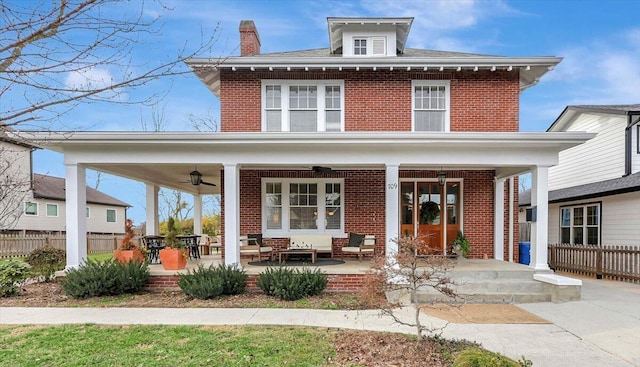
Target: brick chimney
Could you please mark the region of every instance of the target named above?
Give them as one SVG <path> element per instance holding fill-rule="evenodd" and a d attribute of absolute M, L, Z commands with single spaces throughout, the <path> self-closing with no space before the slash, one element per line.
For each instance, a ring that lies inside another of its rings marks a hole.
<path fill-rule="evenodd" d="M 241 56 L 246 56 L 255 55 L 260 53 L 260 41 L 258 32 L 254 23 L 252 20 L 241 20 L 239 28 L 240 36 L 241 52 Z"/>

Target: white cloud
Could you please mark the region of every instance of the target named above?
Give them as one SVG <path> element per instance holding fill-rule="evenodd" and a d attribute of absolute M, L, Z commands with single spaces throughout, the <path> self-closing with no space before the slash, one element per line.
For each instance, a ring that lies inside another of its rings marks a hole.
<path fill-rule="evenodd" d="M 64 82 L 65 88 L 69 89 L 76 90 L 80 93 L 83 91 L 87 91 L 105 88 L 110 86 L 116 82 L 114 77 L 107 69 L 96 67 L 91 67 L 79 70 L 68 73 Z M 119 89 L 106 91 L 96 95 L 102 99 L 110 99 L 122 102 L 126 101 L 128 97 L 126 93 Z"/>
<path fill-rule="evenodd" d="M 555 72 L 549 75 L 549 81 L 559 81 L 567 85 L 567 104 L 615 104 L 636 103 L 640 102 L 640 47 L 640 29 L 631 29 L 620 35 L 606 36 L 589 41 L 584 46 L 565 49 L 557 53 L 565 58 Z"/>

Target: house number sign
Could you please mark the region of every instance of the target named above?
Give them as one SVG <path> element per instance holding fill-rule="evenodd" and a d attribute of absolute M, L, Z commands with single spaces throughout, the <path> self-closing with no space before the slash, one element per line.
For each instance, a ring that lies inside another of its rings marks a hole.
<path fill-rule="evenodd" d="M 396 183 L 388 183 L 387 185 L 387 189 L 390 190 L 397 190 L 398 186 L 398 184 Z"/>

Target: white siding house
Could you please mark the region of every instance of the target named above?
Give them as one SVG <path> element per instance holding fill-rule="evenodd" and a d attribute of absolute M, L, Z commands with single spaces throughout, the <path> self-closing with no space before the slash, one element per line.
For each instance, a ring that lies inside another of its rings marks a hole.
<path fill-rule="evenodd" d="M 0 193 L 7 193 L 11 195 L 2 195 L 0 200 L 0 232 L 13 233 L 65 232 L 66 226 L 65 179 L 32 173 L 32 152 L 35 147 L 8 138 L 4 135 L 0 135 L 0 171 L 2 179 Z M 126 216 L 126 210 L 130 205 L 94 189 L 86 187 L 87 205 L 87 231 L 93 233 L 123 233 Z M 16 221 L 11 217 L 18 217 Z"/>
<path fill-rule="evenodd" d="M 561 243 L 607 245 L 640 245 L 640 105 L 618 105 L 614 106 L 568 106 L 547 131 L 585 131 L 598 134 L 594 138 L 581 145 L 560 152 L 558 165 L 549 169 L 549 196 L 548 233 L 549 243 Z M 526 221 L 524 208 L 530 205 L 531 193 L 527 191 L 520 194 L 520 222 Z"/>

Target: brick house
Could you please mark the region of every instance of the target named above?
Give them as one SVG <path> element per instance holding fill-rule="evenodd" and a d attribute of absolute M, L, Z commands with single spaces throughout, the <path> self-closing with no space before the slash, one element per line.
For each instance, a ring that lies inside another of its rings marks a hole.
<path fill-rule="evenodd" d="M 266 243 L 277 248 L 287 247 L 292 234 L 327 234 L 332 236 L 334 253 L 339 253 L 351 231 L 376 236 L 378 253 L 393 252 L 398 247 L 393 240 L 402 234 L 425 235 L 425 254 L 449 254 L 451 242 L 461 229 L 472 244 L 471 256 L 512 260 L 517 246 L 517 174 L 532 171 L 533 203 L 538 203 L 538 223 L 533 225 L 532 268 L 546 270 L 546 201 L 548 168 L 558 163 L 558 152 L 588 140 L 592 135 L 579 132 L 519 133 L 519 92 L 531 86 L 562 60 L 555 57 L 504 57 L 405 48 L 413 18 L 328 18 L 329 48 L 265 54 L 260 53 L 261 40 L 253 21 L 240 22 L 241 55 L 224 59 L 192 58 L 186 64 L 221 101 L 220 133 L 140 133 L 122 132 L 78 133 L 48 147 L 64 153 L 67 164 L 67 181 L 82 186 L 86 166 L 147 182 L 147 232 L 157 233 L 157 192 L 160 185 L 195 194 L 195 229 L 199 228 L 200 195 L 218 192 L 222 197 L 224 255 L 226 264 L 239 263 L 239 235 L 262 233 Z M 218 186 L 192 185 L 185 181 L 195 166 L 205 181 Z M 68 200 L 84 201 L 67 190 Z M 81 228 L 75 241 L 83 241 Z M 52 136 L 43 134 L 40 138 L 50 141 Z"/>

